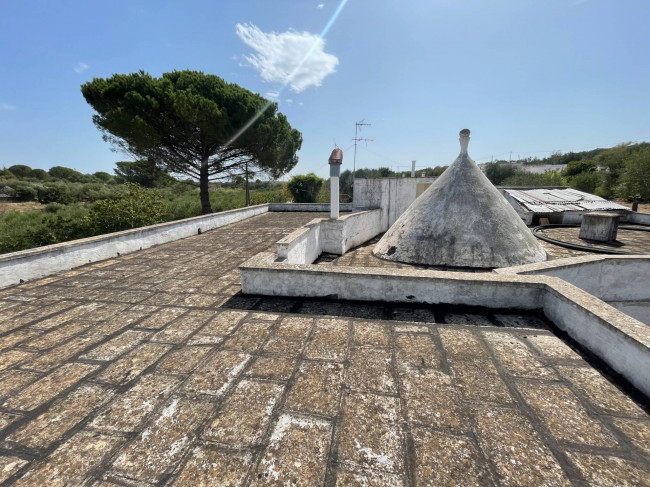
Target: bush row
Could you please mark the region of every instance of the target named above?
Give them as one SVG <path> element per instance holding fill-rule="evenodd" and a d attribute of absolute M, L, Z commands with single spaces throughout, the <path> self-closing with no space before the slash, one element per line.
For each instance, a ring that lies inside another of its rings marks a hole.
<path fill-rule="evenodd" d="M 63 204 L 57 201 L 51 202 L 45 207 L 45 211 L 10 212 L 0 216 L 0 253 L 11 252 L 154 224 L 197 216 L 202 213 L 197 188 L 182 184 L 160 190 L 146 189 L 134 184 L 127 184 L 116 187 L 110 196 L 89 204 Z M 210 194 L 213 211 L 222 211 L 243 207 L 245 203 L 245 194 L 243 190 L 219 188 Z M 251 204 L 256 204 L 287 201 L 286 195 L 279 189 L 266 191 L 251 191 Z"/>

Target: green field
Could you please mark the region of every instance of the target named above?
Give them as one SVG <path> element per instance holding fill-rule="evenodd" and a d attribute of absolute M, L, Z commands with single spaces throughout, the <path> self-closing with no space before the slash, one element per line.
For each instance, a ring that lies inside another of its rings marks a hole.
<path fill-rule="evenodd" d="M 151 224 L 177 220 L 201 215 L 201 210 L 198 189 L 188 185 L 178 184 L 171 187 L 154 190 L 139 190 L 148 197 L 145 208 L 139 208 L 136 201 L 134 205 L 128 206 L 128 200 L 119 196 L 121 185 L 115 187 L 116 194 L 113 200 L 120 207 L 103 206 L 103 200 L 88 203 L 78 202 L 66 204 L 52 203 L 45 205 L 31 204 L 39 209 L 30 209 L 23 203 L 2 203 L 3 211 L 0 215 L 0 253 L 7 253 L 106 233 L 106 228 L 116 231 L 141 226 L 137 223 Z M 218 188 L 210 193 L 211 204 L 214 212 L 245 207 L 245 191 L 241 189 Z M 251 205 L 269 202 L 282 202 L 288 200 L 280 188 L 269 190 L 251 190 Z M 137 213 L 131 221 L 120 218 L 124 213 L 129 211 Z M 151 207 L 155 207 L 157 211 L 151 213 Z M 139 213 L 144 213 L 143 218 L 139 218 Z"/>

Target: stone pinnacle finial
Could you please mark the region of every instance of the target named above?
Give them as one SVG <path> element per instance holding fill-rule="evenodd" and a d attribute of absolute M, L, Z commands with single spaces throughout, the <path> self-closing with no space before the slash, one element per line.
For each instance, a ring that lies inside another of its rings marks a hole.
<path fill-rule="evenodd" d="M 469 141 L 470 139 L 470 130 L 468 129 L 464 129 L 460 131 L 459 135 L 459 139 L 461 147 L 461 154 L 467 154 Z"/>

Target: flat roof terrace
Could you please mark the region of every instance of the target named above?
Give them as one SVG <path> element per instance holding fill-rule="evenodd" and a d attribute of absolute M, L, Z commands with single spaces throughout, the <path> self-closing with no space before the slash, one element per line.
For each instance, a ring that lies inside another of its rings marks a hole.
<path fill-rule="evenodd" d="M 0 485 L 330 485 L 650 485 L 650 420 L 646 400 L 609 375 L 597 363 L 554 334 L 551 324 L 535 314 L 499 310 L 300 299 L 275 299 L 240 295 L 238 266 L 256 253 L 274 249 L 276 241 L 319 215 L 312 213 L 268 213 L 216 230 L 0 291 Z"/>
<path fill-rule="evenodd" d="M 543 235 L 567 243 L 603 250 L 610 250 L 641 254 L 650 254 L 650 232 L 647 227 L 625 224 L 619 229 L 617 241 L 610 244 L 585 241 L 578 238 L 579 226 L 560 228 L 547 228 L 539 231 Z M 492 272 L 488 269 L 476 269 L 440 267 L 394 262 L 378 258 L 372 254 L 373 248 L 384 234 L 380 234 L 367 242 L 347 252 L 343 256 L 323 253 L 314 264 L 323 265 L 372 267 L 407 268 L 432 269 L 468 272 Z M 545 241 L 539 240 L 547 254 L 548 260 L 552 260 L 589 255 L 604 255 L 561 246 Z"/>

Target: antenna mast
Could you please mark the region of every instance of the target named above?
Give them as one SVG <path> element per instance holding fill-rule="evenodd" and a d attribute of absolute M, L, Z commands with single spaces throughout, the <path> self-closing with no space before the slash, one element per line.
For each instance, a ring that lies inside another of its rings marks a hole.
<path fill-rule="evenodd" d="M 355 129 L 354 146 L 353 169 L 353 186 L 354 184 L 356 169 L 356 163 L 357 143 L 361 141 L 372 141 L 375 139 L 359 138 L 357 133 L 361 131 L 361 127 L 366 126 L 371 126 L 371 123 L 364 123 L 364 119 L 358 122 L 355 122 Z"/>

